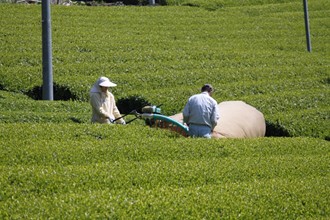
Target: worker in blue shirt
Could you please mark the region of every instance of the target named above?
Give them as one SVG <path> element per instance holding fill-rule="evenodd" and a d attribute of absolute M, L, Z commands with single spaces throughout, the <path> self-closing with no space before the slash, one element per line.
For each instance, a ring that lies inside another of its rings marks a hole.
<path fill-rule="evenodd" d="M 209 84 L 205 84 L 201 89 L 201 94 L 196 94 L 190 97 L 184 108 L 183 113 L 183 120 L 189 127 L 189 135 L 192 137 L 198 137 L 211 138 L 212 131 L 217 124 L 219 117 L 219 112 L 217 102 L 211 97 L 213 93 L 213 87 Z"/>

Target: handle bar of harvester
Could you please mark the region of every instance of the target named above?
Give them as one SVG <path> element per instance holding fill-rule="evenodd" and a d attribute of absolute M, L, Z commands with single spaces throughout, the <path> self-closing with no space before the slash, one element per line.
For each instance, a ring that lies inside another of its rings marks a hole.
<path fill-rule="evenodd" d="M 124 115 L 113 120 L 112 119 L 112 123 L 113 123 L 118 120 L 125 117 L 130 114 L 133 114 L 134 113 L 135 115 L 136 111 L 137 110 L 132 110 L 132 111 Z M 126 124 L 127 124 L 127 123 L 126 122 Z"/>
<path fill-rule="evenodd" d="M 136 117 L 126 122 L 126 124 L 128 124 L 137 119 L 141 117 L 138 117 L 141 115 L 135 110 L 134 110 L 130 112 L 130 114 L 134 114 L 135 116 Z"/>
<path fill-rule="evenodd" d="M 135 120 L 139 118 L 141 118 L 139 113 L 135 110 L 132 110 L 132 111 L 126 114 L 111 121 L 111 123 L 113 123 L 118 120 L 127 116 L 127 115 L 134 114 L 136 117 L 132 119 L 127 122 L 126 123 L 126 124 L 130 123 Z M 158 108 L 164 104 L 159 104 L 161 105 L 156 106 L 156 108 Z"/>
<path fill-rule="evenodd" d="M 137 119 L 139 118 L 137 117 L 134 118 L 126 122 L 126 124 L 128 124 Z"/>

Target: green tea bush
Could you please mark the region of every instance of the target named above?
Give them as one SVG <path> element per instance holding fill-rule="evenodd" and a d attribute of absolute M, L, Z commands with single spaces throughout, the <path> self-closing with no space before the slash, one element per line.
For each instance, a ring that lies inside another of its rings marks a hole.
<path fill-rule="evenodd" d="M 37 101 L 27 97 L 27 96 L 0 91 L 0 110 L 1 108 L 0 119 L 1 123 L 20 123 L 25 122 L 34 123 L 47 122 L 60 123 L 64 122 L 85 123 L 90 121 L 91 115 L 91 111 L 90 107 L 88 103 L 68 101 Z"/>
<path fill-rule="evenodd" d="M 11 123 L 0 126 L 0 165 L 1 203 L 0 212 L 1 218 L 69 218 L 73 217 L 92 218 L 217 218 L 231 219 L 240 216 L 246 218 L 264 217 L 277 218 L 328 218 L 330 211 L 328 207 L 329 175 L 328 169 L 329 153 L 329 142 L 318 139 L 306 138 L 279 138 L 210 140 L 182 138 L 164 130 L 152 129 L 145 126 L 116 126 L 63 123 L 59 124 L 45 123 L 20 124 Z"/>
<path fill-rule="evenodd" d="M 218 9 L 223 7 L 244 6 L 262 5 L 267 4 L 278 4 L 294 2 L 294 1 L 286 0 L 282 0 L 278 1 L 274 0 L 257 0 L 259 1 L 253 0 L 207 0 L 209 1 L 203 0 L 166 0 L 167 5 L 179 5 L 188 6 L 199 7 L 203 7 L 207 9 L 213 9 L 211 10 Z M 298 0 L 294 0 L 297 2 L 298 2 Z"/>

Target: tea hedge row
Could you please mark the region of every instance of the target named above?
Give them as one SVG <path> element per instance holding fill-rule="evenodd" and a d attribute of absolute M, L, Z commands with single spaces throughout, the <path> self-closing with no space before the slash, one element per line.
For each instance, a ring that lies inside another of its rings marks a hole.
<path fill-rule="evenodd" d="M 247 102 L 255 106 L 261 105 L 260 111 L 264 113 L 267 121 L 267 136 L 303 136 L 318 137 L 324 139 L 329 140 L 330 136 L 328 127 L 329 115 L 328 105 L 321 93 L 314 91 L 316 95 L 311 99 L 307 99 L 306 97 L 295 104 L 295 108 L 288 110 L 289 106 L 297 97 L 291 94 L 281 94 L 286 97 L 286 101 L 282 106 L 276 103 L 277 97 L 268 98 L 270 103 L 261 103 L 265 98 L 255 100 L 255 96 L 250 97 L 248 96 L 243 99 Z M 26 96 L 0 91 L 0 107 L 2 111 L 0 114 L 0 121 L 3 123 L 90 123 L 91 113 L 91 108 L 89 104 L 84 102 L 60 101 L 53 102 L 49 101 L 37 101 L 27 98 Z M 131 124 L 145 126 L 144 120 L 136 120 Z M 124 118 L 128 121 L 134 118 L 134 116 L 129 115 Z M 120 104 L 125 100 L 119 100 L 119 107 L 125 107 L 126 105 Z M 125 102 L 133 101 L 129 99 Z M 281 113 L 285 111 L 285 116 Z M 318 110 L 314 111 L 316 107 Z"/>
<path fill-rule="evenodd" d="M 298 0 L 280 0 L 282 1 L 270 0 L 259 1 L 249 0 L 238 0 L 240 1 L 234 0 L 207 0 L 209 1 L 203 0 L 166 0 L 166 4 L 169 5 L 181 5 L 185 6 L 202 7 L 208 10 L 215 10 L 227 7 L 240 6 L 251 6 L 256 5 L 273 4 L 280 5 L 284 3 L 298 2 Z"/>
<path fill-rule="evenodd" d="M 271 138 L 240 140 L 204 140 L 180 138 L 171 138 L 171 133 L 140 126 L 114 126 L 75 124 L 3 124 L 0 128 L 0 169 L 1 199 L 0 218 L 71 218 L 72 216 L 84 218 L 156 218 L 160 217 L 175 218 L 222 218 L 229 219 L 239 216 L 247 218 L 263 217 L 278 218 L 328 218 L 330 214 L 328 205 L 329 177 L 328 167 L 329 155 L 329 142 L 310 138 Z"/>

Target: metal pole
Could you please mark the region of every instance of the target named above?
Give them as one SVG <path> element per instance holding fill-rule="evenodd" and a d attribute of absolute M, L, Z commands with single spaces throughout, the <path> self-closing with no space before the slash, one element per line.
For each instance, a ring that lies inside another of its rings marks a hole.
<path fill-rule="evenodd" d="M 307 46 L 307 50 L 310 52 L 312 51 L 311 44 L 310 34 L 309 25 L 308 7 L 308 5 L 307 0 L 303 0 L 304 8 L 305 25 L 306 33 Z"/>
<path fill-rule="evenodd" d="M 149 4 L 151 5 L 155 5 L 155 0 L 149 0 Z"/>
<path fill-rule="evenodd" d="M 51 26 L 50 4 L 50 0 L 42 0 L 42 53 L 43 75 L 43 81 L 42 96 L 43 100 L 53 100 L 53 84 L 52 63 L 52 47 Z"/>

